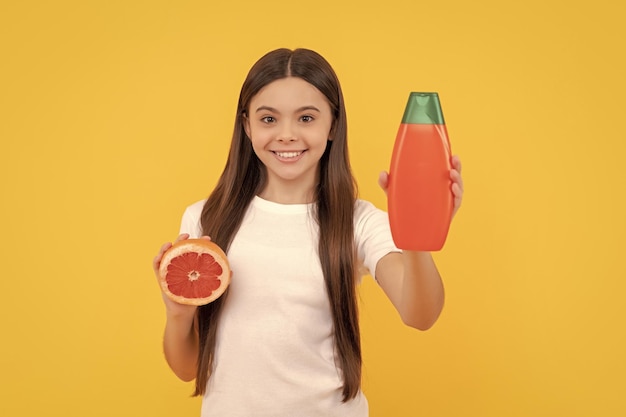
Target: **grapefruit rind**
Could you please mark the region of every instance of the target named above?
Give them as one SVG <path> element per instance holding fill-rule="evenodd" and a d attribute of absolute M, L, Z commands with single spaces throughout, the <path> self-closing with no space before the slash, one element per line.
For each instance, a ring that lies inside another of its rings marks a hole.
<path fill-rule="evenodd" d="M 159 268 L 160 285 L 163 291 L 171 300 L 181 304 L 198 306 L 205 305 L 219 298 L 226 290 L 230 283 L 232 273 L 226 255 L 218 245 L 206 239 L 187 239 L 175 243 L 165 252 L 161 260 Z M 211 292 L 209 296 L 195 298 L 174 294 L 170 289 L 167 279 L 168 267 L 174 259 L 187 253 L 208 254 L 218 263 L 222 270 L 222 274 L 218 278 L 220 282 L 219 287 Z"/>

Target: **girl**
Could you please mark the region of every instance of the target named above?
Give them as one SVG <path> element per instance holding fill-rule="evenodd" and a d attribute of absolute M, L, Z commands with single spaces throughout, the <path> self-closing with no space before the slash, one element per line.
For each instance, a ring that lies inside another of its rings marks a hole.
<path fill-rule="evenodd" d="M 176 375 L 185 381 L 196 380 L 195 395 L 203 395 L 202 416 L 281 417 L 306 416 L 368 416 L 367 402 L 360 388 L 361 356 L 356 290 L 361 275 L 370 271 L 407 325 L 424 330 L 431 328 L 442 310 L 445 291 L 430 253 L 401 251 L 392 242 L 387 214 L 359 198 L 348 159 L 346 113 L 338 77 L 324 58 L 309 49 L 279 49 L 266 54 L 251 68 L 240 93 L 233 136 L 227 163 L 215 189 L 208 198 L 188 207 L 183 216 L 179 240 L 190 236 L 210 238 L 227 251 L 233 274 L 231 285 L 221 298 L 200 308 L 176 304 L 163 295 L 167 315 L 163 346 L 167 362 Z M 456 211 L 461 204 L 462 188 L 459 159 L 455 157 L 450 175 Z M 172 244 L 166 243 L 154 259 L 153 267 L 157 273 L 162 255 Z M 387 173 L 382 173 L 378 183 L 387 191 Z"/>

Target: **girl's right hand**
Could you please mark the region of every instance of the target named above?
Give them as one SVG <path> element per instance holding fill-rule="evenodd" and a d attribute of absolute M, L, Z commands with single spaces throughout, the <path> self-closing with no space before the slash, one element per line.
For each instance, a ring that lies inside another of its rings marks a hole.
<path fill-rule="evenodd" d="M 197 307 L 195 306 L 181 304 L 172 300 L 161 290 L 163 300 L 165 304 L 167 315 L 171 317 L 186 318 L 192 318 L 195 314 Z M 160 289 L 160 278 L 159 269 L 162 258 L 164 254 L 173 244 L 170 241 L 161 246 L 159 252 L 153 260 L 153 269 Z M 177 237 L 174 243 L 183 240 L 189 239 L 189 234 L 182 234 Z M 202 237 L 208 239 L 208 237 Z"/>

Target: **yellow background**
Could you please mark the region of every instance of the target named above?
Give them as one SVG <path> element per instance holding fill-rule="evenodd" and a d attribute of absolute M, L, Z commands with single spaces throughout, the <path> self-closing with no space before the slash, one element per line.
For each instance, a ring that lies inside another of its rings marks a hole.
<path fill-rule="evenodd" d="M 626 416 L 626 338 L 625 195 L 625 5 L 615 0 L 580 1 L 530 0 L 522 2 L 442 0 L 438 1 L 183 1 L 115 1 L 4 1 L 0 7 L 0 138 L 2 297 L 0 304 L 0 416 L 198 416 L 199 400 L 189 398 L 193 386 L 177 380 L 163 361 L 160 342 L 165 317 L 150 263 L 162 242 L 175 238 L 184 206 L 208 195 L 224 165 L 239 88 L 248 69 L 259 56 L 275 47 L 306 47 L 318 50 L 331 62 L 342 80 L 349 118 L 352 161 L 362 197 L 385 209 L 387 202 L 375 183 L 379 171 L 388 168 L 394 137 L 409 91 L 439 91 L 454 152 L 463 157 L 466 197 L 442 252 L 434 254 L 447 287 L 447 306 L 434 329 L 422 333 L 405 328 L 373 282 L 367 278 L 360 291 L 365 362 L 364 386 L 373 416 Z"/>

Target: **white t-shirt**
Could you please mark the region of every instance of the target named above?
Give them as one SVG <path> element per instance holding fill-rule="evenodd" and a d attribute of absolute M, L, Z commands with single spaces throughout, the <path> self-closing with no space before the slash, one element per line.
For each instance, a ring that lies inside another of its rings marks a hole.
<path fill-rule="evenodd" d="M 334 417 L 366 417 L 368 413 L 367 401 L 361 391 L 352 401 L 342 403 L 342 379 L 335 363 L 332 317 L 317 250 L 318 228 L 312 216 L 313 204 L 282 205 L 254 197 L 227 254 L 233 273 L 229 291 L 219 323 L 214 370 L 210 378 L 202 404 L 202 417 Z M 389 252 L 398 251 L 391 237 L 387 213 L 362 200 L 358 200 L 355 209 L 355 242 L 363 272 L 374 271 L 378 260 Z M 182 217 L 181 232 L 198 238 L 201 234 L 200 216 L 205 200 L 188 207 Z"/>

